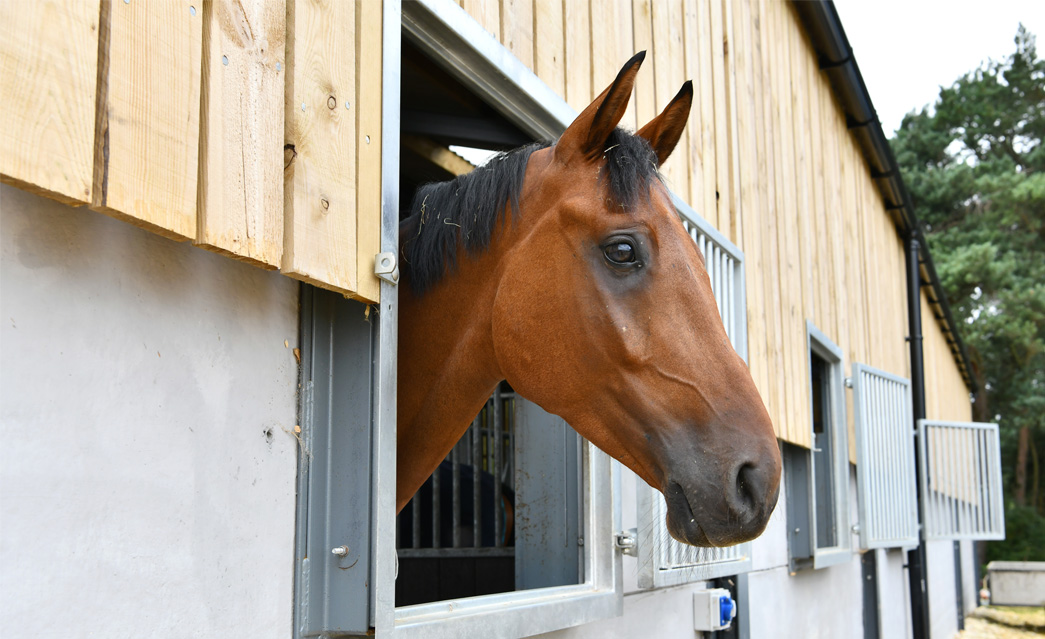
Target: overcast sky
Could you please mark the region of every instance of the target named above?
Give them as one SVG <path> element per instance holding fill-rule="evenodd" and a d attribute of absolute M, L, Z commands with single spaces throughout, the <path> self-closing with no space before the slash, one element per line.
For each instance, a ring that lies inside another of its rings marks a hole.
<path fill-rule="evenodd" d="M 891 137 L 906 113 L 934 102 L 941 86 L 949 86 L 959 77 L 989 58 L 1001 60 L 1016 50 L 1013 40 L 1020 21 L 1037 37 L 1039 58 L 1045 50 L 1045 0 L 836 0 L 835 4 L 872 100 L 887 136 Z"/>

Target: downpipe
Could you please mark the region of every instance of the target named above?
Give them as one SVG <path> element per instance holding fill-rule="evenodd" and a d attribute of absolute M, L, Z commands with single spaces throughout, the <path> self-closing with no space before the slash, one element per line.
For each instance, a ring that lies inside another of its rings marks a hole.
<path fill-rule="evenodd" d="M 918 451 L 917 422 L 926 417 L 924 365 L 922 342 L 920 279 L 919 259 L 921 244 L 913 229 L 905 235 L 905 246 L 908 304 L 909 333 L 908 340 L 910 348 L 912 405 L 912 428 L 915 434 L 915 450 Z M 919 522 L 919 545 L 907 552 L 907 563 L 911 604 L 912 630 L 914 639 L 930 639 L 930 622 L 927 580 L 927 556 L 924 523 L 925 519 L 921 491 L 916 490 Z M 916 486 L 921 486 L 921 469 L 915 458 Z"/>

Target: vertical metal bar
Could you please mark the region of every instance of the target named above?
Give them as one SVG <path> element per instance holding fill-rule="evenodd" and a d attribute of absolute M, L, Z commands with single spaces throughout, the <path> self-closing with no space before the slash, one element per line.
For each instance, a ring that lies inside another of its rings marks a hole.
<path fill-rule="evenodd" d="M 410 503 L 412 515 L 412 531 L 411 548 L 420 548 L 421 518 L 421 500 L 419 494 L 415 494 Z"/>
<path fill-rule="evenodd" d="M 463 443 L 459 441 L 454 447 L 451 452 L 452 476 L 452 548 L 461 548 L 461 508 L 460 491 L 461 487 L 460 478 L 460 449 Z"/>
<path fill-rule="evenodd" d="M 493 450 L 491 471 L 494 480 L 493 493 L 494 539 L 494 546 L 502 546 L 501 495 L 501 472 L 503 413 L 502 399 L 499 385 L 494 389 L 493 400 L 493 418 L 492 422 L 493 438 Z"/>
<path fill-rule="evenodd" d="M 440 479 L 442 465 L 440 464 L 433 473 L 432 478 L 432 496 L 431 501 L 432 523 L 432 548 L 441 548 L 441 483 Z"/>
<path fill-rule="evenodd" d="M 485 408 L 473 422 L 471 456 L 473 476 L 472 480 L 473 524 L 473 547 L 479 547 L 481 543 L 480 513 L 481 509 L 481 494 L 480 490 L 481 482 L 481 421 Z"/>
<path fill-rule="evenodd" d="M 373 406 L 375 441 L 373 459 L 373 493 L 371 550 L 372 554 L 371 622 L 378 636 L 391 635 L 394 630 L 395 554 L 392 531 L 396 528 L 396 399 L 398 332 L 398 290 L 396 285 L 383 281 L 380 286 L 380 313 L 376 314 L 378 337 L 373 367 L 375 383 Z M 399 247 L 399 175 L 402 9 L 401 0 L 386 0 L 382 6 L 382 41 L 380 54 L 382 58 L 381 181 L 381 252 L 396 252 Z"/>

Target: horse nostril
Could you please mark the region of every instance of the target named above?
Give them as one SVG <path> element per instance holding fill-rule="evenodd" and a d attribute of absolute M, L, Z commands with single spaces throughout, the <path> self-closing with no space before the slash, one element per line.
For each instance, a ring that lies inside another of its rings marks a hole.
<path fill-rule="evenodd" d="M 752 463 L 745 463 L 739 468 L 736 478 L 736 494 L 738 499 L 737 510 L 752 512 L 759 511 L 758 503 L 761 490 L 760 485 L 759 474 Z"/>

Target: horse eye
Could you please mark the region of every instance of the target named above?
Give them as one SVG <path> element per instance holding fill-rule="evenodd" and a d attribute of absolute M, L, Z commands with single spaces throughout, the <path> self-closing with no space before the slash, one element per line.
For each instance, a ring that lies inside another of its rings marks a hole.
<path fill-rule="evenodd" d="M 607 259 L 611 262 L 617 264 L 631 264 L 636 261 L 634 248 L 629 242 L 616 242 L 605 248 L 604 253 Z"/>

